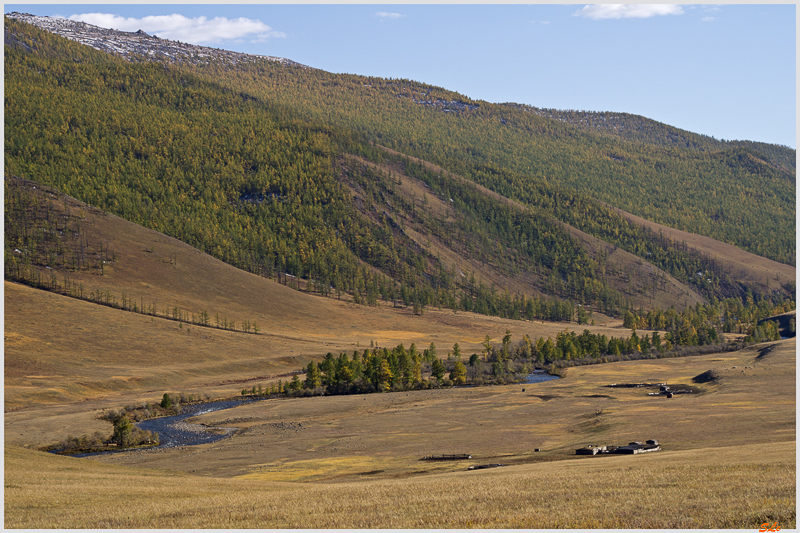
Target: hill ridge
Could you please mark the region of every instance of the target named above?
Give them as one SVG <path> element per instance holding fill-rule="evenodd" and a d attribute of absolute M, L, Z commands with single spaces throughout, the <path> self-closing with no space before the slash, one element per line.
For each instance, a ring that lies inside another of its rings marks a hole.
<path fill-rule="evenodd" d="M 288 59 L 271 56 L 240 53 L 160 38 L 142 31 L 130 32 L 103 28 L 79 21 L 75 21 L 64 18 L 44 17 L 24 13 L 12 12 L 4 16 L 27 23 L 38 28 L 104 52 L 119 56 L 128 61 L 159 60 L 170 62 L 200 64 L 210 61 L 220 61 L 229 65 L 266 60 L 286 65 L 311 68 Z"/>
<path fill-rule="evenodd" d="M 14 11 L 4 16 L 25 22 L 44 30 L 102 51 L 120 56 L 129 61 L 154 60 L 201 65 L 211 62 L 221 62 L 232 66 L 265 60 L 289 66 L 295 66 L 313 70 L 318 70 L 289 59 L 272 56 L 235 52 L 222 49 L 184 43 L 149 35 L 143 31 L 127 32 L 103 28 L 79 21 L 21 13 Z M 586 131 L 602 131 L 626 138 L 643 130 L 659 129 L 655 136 L 648 136 L 648 142 L 659 145 L 678 145 L 703 151 L 719 151 L 729 148 L 744 147 L 752 150 L 770 159 L 770 163 L 784 171 L 794 173 L 794 159 L 784 152 L 776 156 L 776 151 L 786 150 L 795 151 L 786 146 L 746 140 L 719 140 L 714 137 L 681 129 L 640 115 L 621 112 L 542 108 L 526 104 L 509 102 L 496 105 L 524 110 L 540 117 L 571 125 Z M 457 93 L 448 100 L 423 91 L 423 96 L 431 96 L 426 99 L 411 97 L 413 102 L 422 106 L 438 109 L 446 113 L 476 110 L 483 102 L 473 100 Z M 413 85 L 451 91 L 415 81 Z"/>

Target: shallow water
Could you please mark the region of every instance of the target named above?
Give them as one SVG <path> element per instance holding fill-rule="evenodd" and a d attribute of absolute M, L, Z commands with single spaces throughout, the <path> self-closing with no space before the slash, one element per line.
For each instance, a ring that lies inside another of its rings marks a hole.
<path fill-rule="evenodd" d="M 229 400 L 187 405 L 183 406 L 182 413 L 178 415 L 149 419 L 135 424 L 141 429 L 158 433 L 160 445 L 148 449 L 195 445 L 213 442 L 229 437 L 236 428 L 224 428 L 228 431 L 212 431 L 200 425 L 186 423 L 185 419 L 208 413 L 231 408 L 248 403 L 255 400 Z M 73 457 L 86 457 L 111 453 L 122 453 L 127 451 L 142 450 L 141 448 L 114 451 L 73 455 Z"/>
<path fill-rule="evenodd" d="M 229 436 L 235 428 L 227 428 L 231 430 L 222 433 L 212 432 L 203 426 L 185 423 L 185 419 L 211 412 L 227 409 L 248 403 L 253 400 L 231 400 L 189 405 L 184 406 L 180 415 L 150 419 L 137 423 L 138 428 L 158 433 L 160 442 L 159 448 L 202 444 L 215 441 Z"/>
<path fill-rule="evenodd" d="M 556 379 L 560 379 L 560 377 L 556 375 L 549 374 L 544 371 L 535 371 L 529 375 L 522 383 L 529 384 L 533 384 L 552 380 Z"/>

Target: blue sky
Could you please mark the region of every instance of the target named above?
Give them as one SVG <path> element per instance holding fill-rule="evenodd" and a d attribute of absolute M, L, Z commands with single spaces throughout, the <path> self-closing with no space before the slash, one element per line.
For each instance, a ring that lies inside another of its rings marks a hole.
<path fill-rule="evenodd" d="M 796 146 L 796 5 L 770 5 L 471 5 L 467 4 L 231 5 L 129 5 L 5 4 L 5 12 L 20 11 L 39 15 L 77 17 L 87 22 L 128 31 L 142 30 L 166 38 L 249 53 L 284 57 L 322 70 L 396 78 L 406 78 L 441 86 L 476 99 L 494 102 L 517 102 L 547 108 L 626 112 L 641 115 L 687 130 L 728 140 L 743 139 Z"/>

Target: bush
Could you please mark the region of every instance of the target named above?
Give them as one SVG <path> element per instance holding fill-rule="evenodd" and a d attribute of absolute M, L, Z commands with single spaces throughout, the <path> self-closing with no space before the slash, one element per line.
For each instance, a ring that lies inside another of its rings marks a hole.
<path fill-rule="evenodd" d="M 130 444 L 131 437 L 134 427 L 130 419 L 126 416 L 121 416 L 114 422 L 114 432 L 111 440 L 119 446 L 129 446 Z"/>
<path fill-rule="evenodd" d="M 128 447 L 146 444 L 159 444 L 159 439 L 158 434 L 135 427 L 132 421 L 126 416 L 120 416 L 114 424 L 114 432 L 110 440 L 115 443 L 120 447 Z"/>

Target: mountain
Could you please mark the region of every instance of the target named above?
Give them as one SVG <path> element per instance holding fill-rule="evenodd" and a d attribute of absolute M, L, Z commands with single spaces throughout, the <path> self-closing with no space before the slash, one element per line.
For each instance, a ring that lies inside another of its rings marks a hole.
<path fill-rule="evenodd" d="M 46 186 L 14 178 L 6 178 L 6 199 L 15 207 L 25 202 L 30 218 L 15 217 L 37 229 L 31 233 L 49 235 L 52 239 L 10 250 L 7 256 L 27 256 L 30 281 L 35 271 L 40 282 L 28 283 L 46 291 L 11 282 L 17 277 L 7 271 L 5 289 L 5 411 L 43 404 L 58 404 L 161 389 L 223 395 L 254 384 L 287 379 L 310 360 L 321 360 L 327 352 L 362 350 L 373 341 L 385 346 L 416 342 L 421 349 L 434 342 L 445 351 L 457 341 L 465 351 L 479 351 L 485 334 L 499 340 L 508 329 L 518 338 L 529 331 L 532 323 L 446 310 L 428 309 L 422 318 L 405 308 L 394 308 L 390 303 L 368 307 L 354 304 L 351 297 L 321 298 L 303 283 L 301 291 L 236 268 L 174 238 L 104 212 Z M 538 333 L 554 336 L 565 328 L 580 333 L 586 325 L 554 323 L 537 328 Z M 619 321 L 597 316 L 598 326 L 588 326 L 598 333 L 620 336 L 620 330 L 602 324 L 618 325 Z M 41 432 L 40 418 L 29 429 Z M 201 326 L 202 317 L 207 317 L 208 326 Z M 88 424 L 100 424 L 90 416 Z"/>
<path fill-rule="evenodd" d="M 794 176 L 763 154 L 738 147 L 716 151 L 671 147 L 594 132 L 509 105 L 490 104 L 415 82 L 335 75 L 276 58 L 249 56 L 171 42 L 142 34 L 107 31 L 79 23 L 13 14 L 6 17 L 6 172 L 49 186 L 136 223 L 166 233 L 239 268 L 329 296 L 351 295 L 357 302 L 375 305 L 379 299 L 421 311 L 429 305 L 503 316 L 575 320 L 580 307 L 614 315 L 631 308 L 686 307 L 709 298 L 754 296 L 779 299 L 794 293 L 793 279 L 782 266 L 765 258 L 767 275 L 742 277 L 710 249 L 671 239 L 645 223 L 629 222 L 635 214 L 687 231 L 725 235 L 747 250 L 794 264 Z M 6 238 L 6 272 L 19 268 L 11 251 L 19 245 Z M 51 31 L 98 48 L 100 52 L 53 35 Z M 732 205 L 745 194 L 753 203 Z M 657 180 L 656 190 L 642 185 Z"/>

